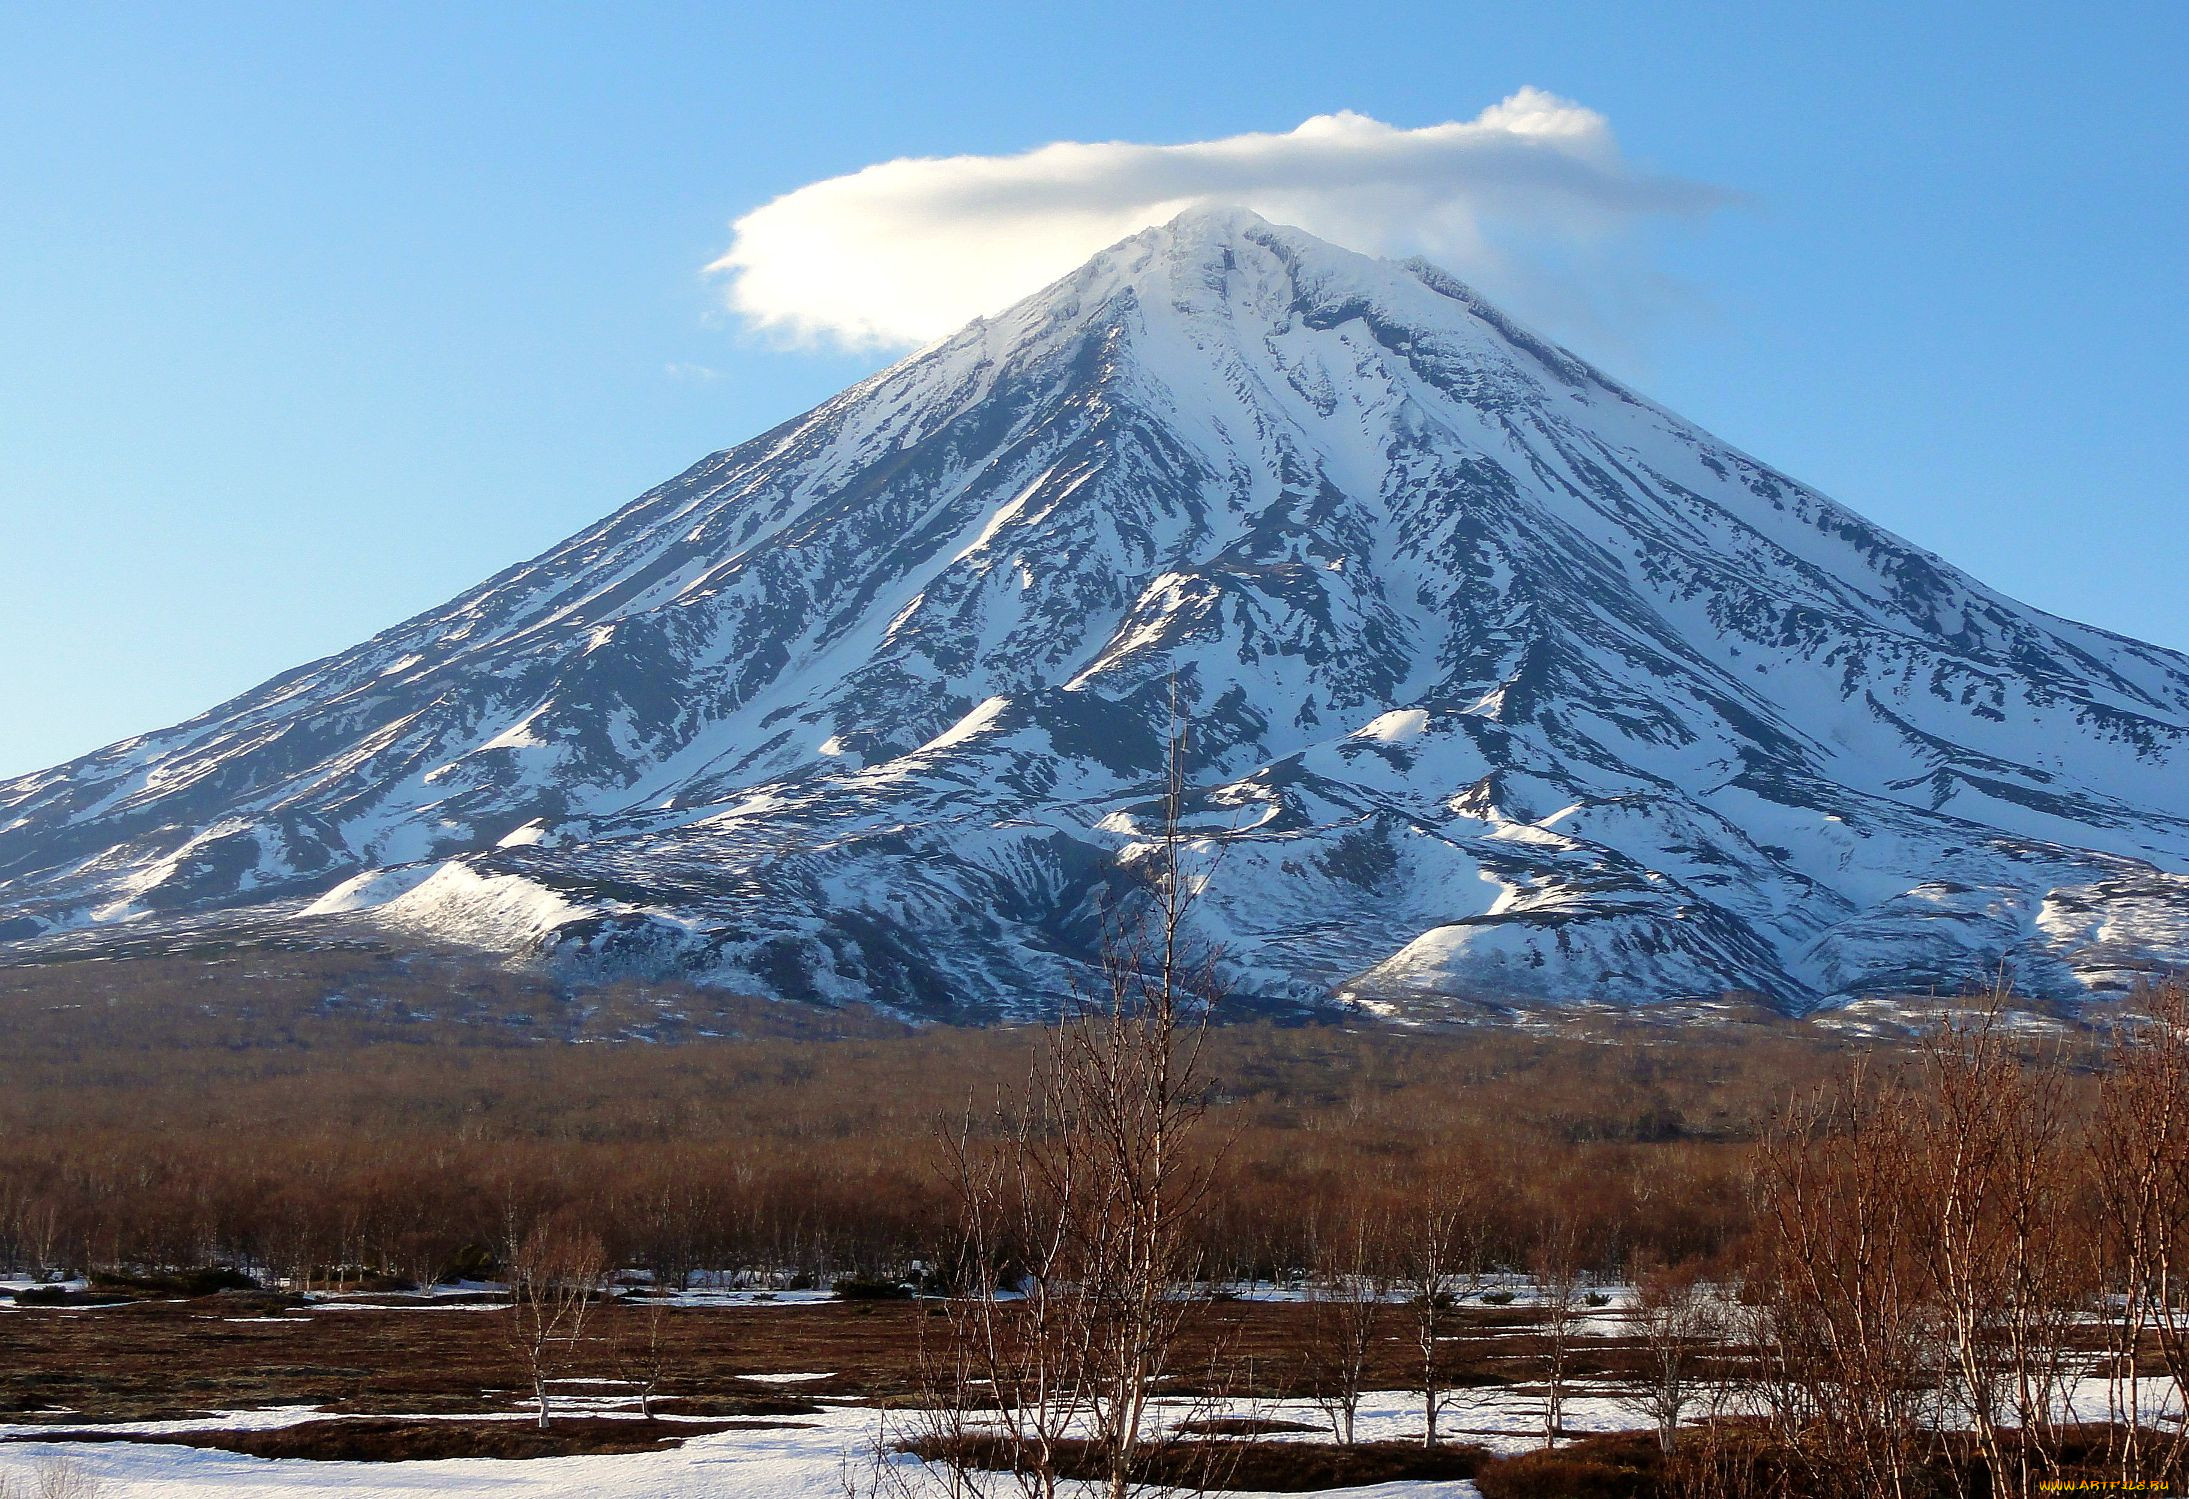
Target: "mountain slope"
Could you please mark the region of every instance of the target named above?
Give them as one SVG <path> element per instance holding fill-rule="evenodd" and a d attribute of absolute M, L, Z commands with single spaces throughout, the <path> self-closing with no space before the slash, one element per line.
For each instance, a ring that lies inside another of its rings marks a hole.
<path fill-rule="evenodd" d="M 1195 715 L 1194 826 L 1212 870 L 1201 916 L 1250 993 L 1300 1001 L 1339 995 L 1430 1014 L 1453 1002 L 1635 1001 L 1752 990 L 1785 1007 L 1979 979 L 2005 960 L 2026 988 L 2066 997 L 2111 988 L 2189 954 L 2189 659 L 2024 608 L 1627 391 L 1426 265 L 1372 261 L 1240 212 L 1210 212 L 1137 234 L 998 318 L 978 322 L 774 431 L 706 460 L 575 538 L 448 604 L 178 726 L 0 786 L 0 936 L 22 940 L 248 908 L 304 924 L 369 921 L 602 969 L 674 968 L 793 997 L 873 998 L 925 1014 L 987 1013 L 1040 1003 L 1082 963 L 1149 827 L 1173 676 Z"/>

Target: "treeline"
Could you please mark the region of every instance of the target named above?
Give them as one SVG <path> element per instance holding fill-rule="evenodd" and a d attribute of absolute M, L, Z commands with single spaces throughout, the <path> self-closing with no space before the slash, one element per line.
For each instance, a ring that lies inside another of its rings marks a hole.
<path fill-rule="evenodd" d="M 576 1219 L 620 1261 L 674 1279 L 701 1268 L 785 1283 L 908 1274 L 941 1258 L 956 1219 L 942 1136 L 970 1112 L 978 1126 L 1024 1083 L 1035 1031 L 928 1029 L 639 985 L 617 996 L 561 996 L 536 979 L 381 954 L 269 954 L 61 966 L 0 973 L 11 1045 L 0 1063 L 0 1262 L 19 1273 L 148 1271 L 218 1265 L 313 1284 L 369 1276 L 414 1283 L 493 1271 L 541 1219 Z M 1747 1228 L 1746 1152 L 1783 1099 L 1829 1074 L 1837 1048 L 1794 1027 L 1761 1019 L 1690 1034 L 1641 1027 L 1584 1038 L 1530 1036 L 1507 1030 L 1399 1035 L 1374 1027 L 1225 1025 L 1211 1035 L 1212 1138 L 1222 1140 L 1214 1189 L 1194 1226 L 1206 1264 L 1227 1276 L 1276 1278 L 1306 1270 L 1348 1203 L 1457 1167 L 1495 1189 L 1485 1252 L 1520 1263 L 1549 1202 L 1583 1226 L 1593 1262 L 1608 1274 L 1637 1255 L 1678 1261 L 1717 1252 Z M 506 1020 L 555 1011 L 559 1031 L 610 1010 L 687 1018 L 702 1001 L 714 1035 L 677 1044 L 547 1045 Z"/>
<path fill-rule="evenodd" d="M 19 1272 L 148 1270 L 220 1265 L 311 1283 L 370 1275 L 420 1283 L 455 1274 L 490 1275 L 530 1225 L 547 1218 L 575 1219 L 601 1238 L 614 1258 L 672 1282 L 703 1268 L 792 1283 L 904 1274 L 935 1257 L 954 1220 L 939 1144 L 941 1128 L 1010 1085 L 964 1079 L 1005 1072 L 1022 1057 L 1023 1037 L 951 1038 L 938 1049 L 973 1052 L 954 1086 L 933 1045 L 810 1043 L 795 1056 L 723 1042 L 679 1053 L 617 1054 L 586 1050 L 412 1059 L 396 1074 L 361 1056 L 349 1068 L 249 1081 L 184 1067 L 167 1085 L 10 1098 L 0 1158 L 0 1262 Z M 1538 1201 L 1556 1200 L 1582 1218 L 1607 1272 L 1637 1250 L 1680 1259 L 1713 1252 L 1746 1224 L 1739 1144 L 1687 1136 L 1651 1085 L 1583 1088 L 1601 1055 L 1570 1043 L 1472 1091 L 1396 1079 L 1381 1096 L 1235 1098 L 1215 1111 L 1228 1143 L 1198 1228 L 1206 1261 L 1229 1276 L 1271 1278 L 1308 1267 L 1325 1229 L 1361 1194 L 1403 1194 L 1420 1174 L 1455 1164 L 1494 1188 L 1503 1209 L 1490 1246 L 1501 1256 L 1522 1253 Z M 1225 1036 L 1225 1050 L 1280 1049 L 1297 1085 L 1380 1049 L 1383 1042 L 1266 1032 Z M 1592 1120 L 1578 1140 L 1551 1099 L 1568 1088 L 1587 1094 Z"/>

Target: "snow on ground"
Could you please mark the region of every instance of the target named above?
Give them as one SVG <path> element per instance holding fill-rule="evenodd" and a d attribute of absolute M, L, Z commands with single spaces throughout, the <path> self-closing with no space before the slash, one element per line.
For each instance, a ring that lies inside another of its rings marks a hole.
<path fill-rule="evenodd" d="M 135 1443 L 44 1443 L 34 1439 L 49 1427 L 0 1425 L 0 1444 L 0 1479 L 30 1476 L 56 1458 L 75 1463 L 99 1481 L 102 1499 L 180 1499 L 231 1494 L 256 1499 L 298 1499 L 335 1493 L 359 1499 L 402 1499 L 422 1495 L 492 1495 L 499 1499 L 592 1495 L 607 1499 L 794 1499 L 867 1493 L 878 1436 L 894 1440 L 906 1417 L 858 1405 L 829 1404 L 820 1413 L 776 1429 L 750 1428 L 696 1437 L 670 1452 L 511 1461 L 472 1459 L 392 1464 L 259 1459 L 206 1449 Z M 1447 1440 L 1481 1443 L 1500 1453 L 1524 1451 L 1539 1442 L 1543 1408 L 1538 1397 L 1499 1390 L 1463 1401 L 1440 1418 Z M 86 1425 L 81 1430 L 146 1434 L 239 1427 L 274 1428 L 318 1418 L 312 1407 L 226 1412 L 191 1420 Z M 1363 1442 L 1419 1437 L 1421 1414 L 1416 1396 L 1394 1391 L 1367 1395 L 1357 1419 Z M 1252 1416 L 1324 1426 L 1321 1412 L 1309 1402 L 1294 1400 L 1165 1407 L 1170 1419 L 1224 1415 Z M 1567 1405 L 1566 1430 L 1589 1432 L 1629 1428 L 1636 1423 L 1617 1399 L 1579 1387 Z M 1324 1492 L 1371 1499 L 1474 1499 L 1471 1482 L 1401 1482 Z M 895 1476 L 913 1481 L 912 1494 L 944 1492 L 915 1459 L 893 1456 Z M 563 1410 L 608 1415 L 618 1400 L 564 1398 Z M 1074 1496 L 1094 1492 L 1083 1484 L 1065 1489 Z M 1320 1436 L 1302 1434 L 1280 1440 L 1315 1441 Z M 822 1376 L 775 1376 L 779 1383 Z"/>
<path fill-rule="evenodd" d="M 102 1499 L 204 1499 L 232 1495 L 250 1499 L 313 1499 L 332 1494 L 354 1499 L 410 1499 L 426 1495 L 491 1495 L 498 1499 L 544 1499 L 591 1495 L 603 1499 L 834 1499 L 868 1492 L 881 1413 L 866 1407 L 836 1407 L 781 1429 L 747 1429 L 697 1437 L 668 1452 L 510 1461 L 468 1459 L 393 1464 L 260 1459 L 188 1447 L 122 1443 L 0 1443 L 0 1478 L 26 1478 L 54 1459 L 72 1462 L 99 1481 Z M 1325 1492 L 1355 1499 L 1473 1499 L 1478 1491 L 1468 1482 L 1412 1482 Z M 1377 1396 L 1361 1416 L 1363 1439 L 1377 1439 L 1419 1427 L 1407 1395 Z M 198 1423 L 141 1423 L 90 1430 L 171 1430 L 186 1426 L 283 1425 L 310 1418 L 310 1412 L 237 1413 Z M 1492 1423 L 1508 1434 L 1468 1438 L 1512 1451 L 1524 1448 L 1540 1413 L 1518 1401 Z M 900 1455 L 891 1459 L 895 1475 L 912 1480 L 911 1494 L 945 1492 L 939 1481 L 923 1481 L 922 1464 Z M 1300 1420 L 1318 1419 L 1312 1408 L 1289 1403 L 1255 1411 Z M 1587 1425 L 1586 1406 L 1610 1402 L 1576 1401 L 1574 1424 Z M 37 1428 L 0 1426 L 0 1437 L 34 1433 Z M 1069 1485 L 1065 1493 L 1092 1496 L 1092 1485 Z"/>
<path fill-rule="evenodd" d="M 511 1461 L 482 1459 L 379 1463 L 266 1460 L 206 1449 L 144 1443 L 40 1441 L 51 1425 L 0 1425 L 0 1481 L 35 1478 L 43 1465 L 66 1461 L 97 1480 L 101 1499 L 311 1499 L 336 1494 L 358 1499 L 488 1495 L 501 1499 L 596 1496 L 600 1499 L 882 1499 L 944 1495 L 946 1486 L 912 1457 L 892 1454 L 890 1485 L 875 1487 L 875 1453 L 911 1430 L 907 1414 L 821 1397 L 821 1410 L 774 1428 L 752 1427 L 698 1436 L 672 1451 Z M 1539 1387 L 1459 1390 L 1439 1419 L 1444 1438 L 1512 1455 L 1540 1445 L 1543 1411 Z M 190 1419 L 83 1425 L 72 1430 L 146 1436 L 218 1429 L 271 1429 L 324 1418 L 315 1406 L 290 1406 L 213 1413 Z M 1328 1441 L 1326 1418 L 1309 1400 L 1263 1400 L 1157 1406 L 1157 1421 L 1232 1416 L 1299 1422 L 1316 1430 L 1268 1437 L 1269 1441 Z M 1566 1401 L 1563 1429 L 1568 1435 L 1634 1429 L 1646 1422 L 1609 1386 L 1576 1380 Z M 1420 1399 L 1403 1391 L 1383 1391 L 1365 1396 L 1355 1426 L 1361 1442 L 1420 1439 Z M 1322 1492 L 1326 1499 L 1480 1499 L 1472 1482 L 1410 1481 Z M 1608 1283 L 1593 1289 L 1606 1303 L 1581 1312 L 1574 1330 L 1583 1336 L 1629 1336 L 1633 1287 Z M 724 1288 L 691 1289 L 671 1299 L 677 1304 L 810 1304 L 831 1299 L 825 1291 L 770 1291 Z M 565 1415 L 636 1417 L 634 1397 L 563 1394 L 556 1408 Z M 2101 1377 L 2070 1381 L 2062 1414 L 2104 1420 L 2108 1388 Z M 494 1303 L 443 1300 L 442 1305 L 364 1300 L 319 1302 L 318 1310 L 494 1310 Z M 2178 1420 L 2182 1401 L 2167 1381 L 2151 1378 L 2140 1390 L 2146 1420 Z M 1270 1302 L 1306 1299 L 1300 1289 L 1256 1281 L 1222 1286 L 1224 1296 Z M 1523 1276 L 1489 1277 L 1466 1298 L 1472 1304 L 1484 1290 L 1511 1295 L 1520 1308 L 1537 1302 L 1536 1288 Z M 747 1380 L 789 1387 L 833 1377 L 816 1371 L 745 1375 Z M 444 1298 L 474 1295 L 487 1285 L 441 1288 Z M 1092 1485 L 1066 1485 L 1063 1493 L 1092 1499 Z M 560 1381 L 598 1388 L 603 1380 Z M 993 1493 L 1016 1492 L 998 1480 Z"/>
<path fill-rule="evenodd" d="M 0 1447 L 0 1477 L 30 1476 L 42 1461 L 62 1456 L 99 1480 L 102 1499 L 177 1499 L 234 1495 L 263 1499 L 339 1494 L 362 1499 L 436 1495 L 492 1495 L 509 1499 L 591 1495 L 606 1499 L 791 1499 L 807 1495 L 841 1498 L 844 1455 L 855 1449 L 875 1415 L 872 1411 L 832 1411 L 807 1428 L 739 1431 L 697 1438 L 670 1452 L 507 1461 L 472 1459 L 391 1464 L 258 1459 L 203 1449 L 132 1444 L 8 1444 Z"/>
<path fill-rule="evenodd" d="M 0 1477 L 26 1476 L 55 1457 L 73 1461 L 100 1481 L 102 1494 L 127 1499 L 159 1499 L 234 1494 L 269 1499 L 336 1494 L 365 1498 L 428 1495 L 560 1496 L 597 1495 L 605 1499 L 792 1499 L 808 1495 L 844 1499 L 847 1476 L 855 1483 L 869 1476 L 884 1413 L 866 1407 L 836 1406 L 781 1430 L 749 1429 L 696 1437 L 672 1452 L 514 1461 L 460 1460 L 387 1464 L 258 1459 L 201 1449 L 140 1443 L 0 1443 Z M 1534 1398 L 1501 1393 L 1447 1412 L 1443 1421 L 1451 1440 L 1481 1443 L 1499 1452 L 1524 1451 L 1539 1441 L 1541 1406 Z M 1400 1392 L 1381 1392 L 1366 1398 L 1358 1419 L 1362 1441 L 1391 1440 L 1420 1432 L 1416 1397 Z M 276 1427 L 314 1418 L 309 1407 L 225 1414 L 196 1421 L 119 1423 L 88 1430 L 150 1433 L 226 1427 Z M 1328 1495 L 1380 1499 L 1471 1499 L 1478 1491 L 1468 1482 L 1405 1482 L 1328 1491 Z M 1616 1399 L 1580 1394 L 1568 1401 L 1569 1431 L 1615 1430 L 1635 1424 Z M 1279 1401 L 1227 1407 L 1225 1413 L 1320 1423 L 1320 1413 L 1306 1401 Z M 892 1461 L 898 1476 L 919 1479 L 922 1465 L 901 1455 Z M 35 1435 L 39 1428 L 0 1426 L 0 1437 Z M 1078 1485 L 1066 1492 L 1092 1494 L 1092 1486 Z M 1182 1414 L 1207 1415 L 1202 1406 Z"/>
<path fill-rule="evenodd" d="M 905 1416 L 858 1405 L 830 1404 L 818 1413 L 775 1429 L 749 1428 L 695 1437 L 671 1452 L 512 1461 L 471 1459 L 391 1464 L 258 1459 L 210 1450 L 154 1444 L 40 1442 L 41 1427 L 0 1425 L 0 1445 L 0 1480 L 30 1477 L 52 1461 L 72 1462 L 98 1481 L 103 1499 L 195 1499 L 234 1495 L 250 1499 L 312 1499 L 333 1493 L 356 1499 L 405 1499 L 425 1495 L 488 1495 L 508 1499 L 587 1495 L 608 1499 L 859 1499 L 873 1494 L 875 1452 L 907 1429 Z M 1542 1405 L 1539 1392 L 1492 1389 L 1466 1392 L 1439 1420 L 1447 1440 L 1480 1444 L 1501 1455 L 1531 1450 L 1541 1442 Z M 317 1418 L 310 1406 L 220 1413 L 195 1420 L 107 1424 L 82 1430 L 150 1434 L 225 1427 L 274 1428 Z M 1390 1390 L 1365 1396 L 1356 1427 L 1361 1441 L 1419 1439 L 1421 1406 L 1412 1394 Z M 1641 1423 L 1626 1403 L 1603 1387 L 1577 1381 L 1565 1407 L 1564 1430 L 1571 1434 L 1633 1429 Z M 1324 1426 L 1321 1412 L 1307 1400 L 1159 1407 L 1160 1417 L 1250 1416 Z M 1415 1481 L 1324 1491 L 1326 1499 L 1478 1499 L 1470 1482 Z M 907 1498 L 945 1492 L 940 1480 L 912 1458 L 898 1454 L 887 1459 L 898 1485 L 886 1491 Z M 2075 1407 L 2087 1415 L 2103 1412 L 2104 1382 L 2085 1379 L 2073 1391 Z M 622 1402 L 611 1398 L 563 1400 L 565 1411 L 609 1415 Z M 2147 1415 L 2178 1408 L 2160 1380 L 2145 1388 Z M 1306 1442 L 1326 1439 L 1314 1432 L 1270 1438 Z M 1066 1485 L 1074 1499 L 1094 1494 L 1090 1485 Z"/>

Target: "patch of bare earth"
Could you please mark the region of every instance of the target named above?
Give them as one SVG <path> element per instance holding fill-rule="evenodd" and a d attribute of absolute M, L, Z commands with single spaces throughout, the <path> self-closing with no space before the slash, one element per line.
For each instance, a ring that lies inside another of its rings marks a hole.
<path fill-rule="evenodd" d="M 115 1441 L 212 1449 L 263 1458 L 355 1462 L 388 1462 L 475 1458 L 511 1460 L 589 1455 L 627 1454 L 667 1449 L 697 1436 L 739 1429 L 767 1429 L 795 1422 L 661 1421 L 575 1416 L 554 1421 L 545 1431 L 529 1420 L 419 1420 L 365 1417 L 311 1421 L 276 1429 L 212 1429 L 158 1434 L 61 1432 L 40 1439 L 89 1442 Z"/>

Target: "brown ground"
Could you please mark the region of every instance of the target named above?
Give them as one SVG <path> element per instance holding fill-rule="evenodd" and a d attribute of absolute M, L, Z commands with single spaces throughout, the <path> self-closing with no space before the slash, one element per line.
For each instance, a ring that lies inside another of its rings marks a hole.
<path fill-rule="evenodd" d="M 572 1417 L 555 1420 L 547 1431 L 525 1420 L 413 1420 L 371 1417 L 307 1422 L 271 1430 L 200 1430 L 171 1434 L 111 1436 L 102 1434 L 58 1433 L 54 1439 L 73 1441 L 121 1441 L 206 1448 L 256 1457 L 358 1462 L 423 1461 L 462 1458 L 518 1459 L 634 1453 L 664 1449 L 694 1437 L 729 1430 L 781 1426 L 784 1422 L 668 1422 L 604 1418 Z"/>
<path fill-rule="evenodd" d="M 1408 1481 L 1443 1481 L 1475 1477 L 1489 1456 L 1484 1447 L 1451 1443 L 1432 1448 L 1414 1442 L 1363 1442 L 1352 1446 L 1220 1439 L 1167 1443 L 1149 1449 L 1134 1469 L 1139 1483 L 1183 1490 L 1309 1492 Z M 1011 1452 L 1000 1440 L 972 1440 L 953 1443 L 926 1441 L 908 1447 L 930 1463 L 953 1455 L 962 1466 L 1002 1470 L 1010 1466 Z M 1105 1476 L 1101 1451 L 1089 1442 L 1065 1441 L 1055 1448 L 1056 1473 L 1067 1478 L 1097 1481 Z"/>
<path fill-rule="evenodd" d="M 399 1308 L 339 1311 L 274 1306 L 245 1294 L 99 1308 L 28 1308 L 0 1314 L 0 1419 L 58 1424 L 176 1418 L 218 1410 L 307 1403 L 344 1415 L 489 1414 L 524 1410 L 530 1398 L 503 1337 L 504 1314 L 497 1310 Z M 927 1303 L 897 1301 L 679 1309 L 664 1324 L 669 1350 L 663 1409 L 683 1415 L 751 1418 L 795 1416 L 816 1396 L 901 1400 L 917 1394 L 921 1347 L 941 1337 L 944 1324 Z M 1209 1307 L 1180 1366 L 1194 1372 L 1181 1389 L 1220 1382 L 1232 1390 L 1269 1396 L 1304 1393 L 1302 1355 L 1310 1313 L 1299 1305 L 1239 1302 Z M 1469 1313 L 1464 1377 L 1478 1382 L 1526 1380 L 1533 1372 L 1535 1339 L 1524 1313 L 1486 1310 Z M 1371 1385 L 1390 1389 L 1406 1384 L 1411 1337 L 1396 1308 Z M 592 1324 L 605 1336 L 570 1373 L 606 1379 L 615 1374 L 612 1338 L 623 1308 L 607 1308 Z M 1575 1356 L 1576 1373 L 1597 1371 L 1630 1355 L 1622 1343 L 1591 1337 Z M 749 1382 L 741 1375 L 814 1372 L 832 1377 L 788 1386 Z"/>
<path fill-rule="evenodd" d="M 278 1431 L 197 1432 L 171 1439 L 262 1456 L 381 1460 L 469 1456 L 513 1458 L 650 1450 L 708 1431 L 789 1423 L 816 1412 L 816 1396 L 900 1405 L 917 1399 L 921 1350 L 942 1333 L 936 1307 L 915 1301 L 804 1303 L 674 1310 L 663 1324 L 670 1355 L 655 1409 L 675 1423 L 560 1416 L 544 1437 L 525 1420 L 417 1421 L 400 1416 L 514 1416 L 529 1409 L 497 1309 L 321 1310 L 255 1292 L 101 1307 L 29 1307 L 0 1314 L 0 1420 L 50 1427 L 50 1440 L 88 1423 L 181 1417 L 221 1410 L 308 1403 L 332 1418 Z M 1589 1437 L 1552 1453 L 1496 1460 L 1465 1444 L 1430 1453 L 1400 1442 L 1341 1449 L 1329 1444 L 1254 1440 L 1284 1424 L 1238 1420 L 1201 1422 L 1198 1438 L 1151 1455 L 1151 1476 L 1290 1491 L 1472 1473 L 1490 1499 L 1642 1499 L 1674 1492 L 1715 1492 L 1665 1470 L 1647 1433 Z M 1202 1382 L 1261 1397 L 1306 1394 L 1303 1355 L 1315 1323 L 1308 1306 L 1233 1301 L 1205 1307 L 1179 1365 L 1208 1375 L 1178 1384 L 1180 1394 Z M 1534 1393 L 1542 1341 L 1525 1310 L 1470 1306 L 1457 1318 L 1460 1380 L 1510 1383 L 1517 1393 Z M 560 1387 L 568 1394 L 612 1394 L 617 1320 L 635 1330 L 641 1314 L 614 1305 L 598 1310 L 593 1326 L 602 1335 L 572 1372 L 600 1383 Z M 1394 1308 L 1368 1384 L 1385 1389 L 1406 1386 L 1413 1341 L 1402 1309 Z M 1638 1352 L 1629 1340 L 1589 1336 L 1568 1357 L 1575 1378 L 1626 1371 Z M 748 1374 L 828 1372 L 829 1378 L 785 1386 L 750 1380 Z M 1471 1435 L 1462 1427 L 1446 1431 L 1454 1445 Z"/>

